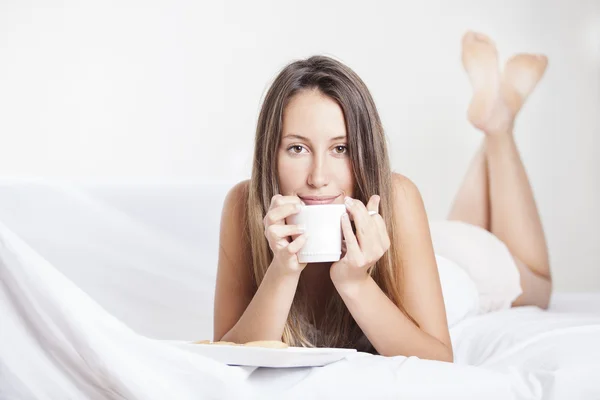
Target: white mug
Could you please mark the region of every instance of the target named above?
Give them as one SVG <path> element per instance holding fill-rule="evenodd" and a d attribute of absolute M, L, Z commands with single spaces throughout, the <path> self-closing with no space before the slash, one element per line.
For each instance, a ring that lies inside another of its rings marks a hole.
<path fill-rule="evenodd" d="M 300 263 L 334 262 L 339 260 L 341 256 L 342 237 L 341 222 L 341 217 L 346 211 L 346 206 L 343 204 L 323 204 L 321 205 L 309 205 L 305 206 L 297 213 L 287 218 L 287 224 L 303 225 L 308 236 L 306 243 L 298 253 L 298 259 Z"/>

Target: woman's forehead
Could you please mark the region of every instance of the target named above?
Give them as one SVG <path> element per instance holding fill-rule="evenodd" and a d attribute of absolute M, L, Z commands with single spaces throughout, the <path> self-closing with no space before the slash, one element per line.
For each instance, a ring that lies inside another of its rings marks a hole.
<path fill-rule="evenodd" d="M 283 117 L 283 137 L 295 135 L 295 139 L 300 139 L 298 135 L 305 139 L 318 140 L 324 140 L 338 139 L 346 135 L 346 129 L 343 111 L 336 101 L 318 92 L 312 91 L 310 92 L 302 92 L 294 96 L 287 105 Z"/>

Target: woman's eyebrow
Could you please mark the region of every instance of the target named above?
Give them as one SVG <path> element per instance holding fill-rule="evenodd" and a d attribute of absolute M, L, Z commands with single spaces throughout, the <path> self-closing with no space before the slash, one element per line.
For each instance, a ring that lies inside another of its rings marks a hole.
<path fill-rule="evenodd" d="M 288 134 L 283 137 L 284 139 L 288 138 L 293 139 L 297 139 L 309 142 L 310 140 L 309 138 L 296 134 Z"/>
<path fill-rule="evenodd" d="M 301 135 L 295 134 L 288 134 L 283 137 L 284 138 L 297 139 L 305 141 L 310 142 L 310 139 Z M 339 140 L 346 139 L 346 135 L 340 135 L 342 136 L 337 136 L 333 138 L 330 139 L 330 141 L 335 141 Z"/>

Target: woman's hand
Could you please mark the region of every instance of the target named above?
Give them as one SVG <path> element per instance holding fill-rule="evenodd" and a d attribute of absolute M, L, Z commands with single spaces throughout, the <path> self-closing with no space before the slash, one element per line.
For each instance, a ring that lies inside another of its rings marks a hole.
<path fill-rule="evenodd" d="M 380 197 L 375 195 L 370 198 L 366 207 L 361 201 L 347 197 L 345 202 L 348 213 L 342 216 L 341 224 L 345 245 L 345 253 L 339 261 L 332 264 L 330 271 L 331 279 L 336 286 L 345 286 L 349 284 L 360 283 L 368 278 L 368 271 L 383 255 L 390 248 L 390 241 L 384 220 L 378 212 Z M 349 216 L 354 220 L 356 231 L 356 236 L 352 229 Z M 374 212 L 370 216 L 369 211 Z"/>
<path fill-rule="evenodd" d="M 282 269 L 285 273 L 300 273 L 306 265 L 298 262 L 297 252 L 304 246 L 307 237 L 303 228 L 297 225 L 287 225 L 284 220 L 290 216 L 297 213 L 301 209 L 303 205 L 300 199 L 296 196 L 284 196 L 277 194 L 272 198 L 269 210 L 266 215 L 263 221 L 265 228 L 264 232 L 274 256 L 271 266 L 275 266 Z M 298 236 L 292 240 L 288 237 Z"/>

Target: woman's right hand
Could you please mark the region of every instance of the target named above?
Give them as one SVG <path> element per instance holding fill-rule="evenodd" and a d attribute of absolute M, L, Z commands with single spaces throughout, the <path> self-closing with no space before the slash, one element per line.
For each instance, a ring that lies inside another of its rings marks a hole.
<path fill-rule="evenodd" d="M 287 273 L 301 273 L 307 263 L 299 264 L 297 254 L 306 242 L 307 236 L 304 232 L 303 227 L 296 225 L 286 225 L 286 218 L 300 211 L 303 205 L 300 199 L 296 196 L 284 196 L 277 194 L 271 200 L 270 207 L 263 221 L 265 229 L 265 235 L 267 239 L 274 256 L 271 264 L 283 269 Z M 289 238 L 299 235 L 292 240 Z"/>

